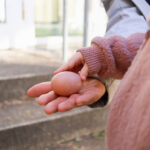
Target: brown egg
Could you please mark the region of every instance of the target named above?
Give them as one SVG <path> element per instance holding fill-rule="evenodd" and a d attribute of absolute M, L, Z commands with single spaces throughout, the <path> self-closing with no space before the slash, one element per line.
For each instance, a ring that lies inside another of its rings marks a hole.
<path fill-rule="evenodd" d="M 61 72 L 57 74 L 52 78 L 51 82 L 52 86 L 52 90 L 57 94 L 63 96 L 68 96 L 72 94 L 76 93 L 80 90 L 82 86 L 82 82 L 79 75 L 76 73 L 68 71 L 63 71 L 65 72 Z"/>

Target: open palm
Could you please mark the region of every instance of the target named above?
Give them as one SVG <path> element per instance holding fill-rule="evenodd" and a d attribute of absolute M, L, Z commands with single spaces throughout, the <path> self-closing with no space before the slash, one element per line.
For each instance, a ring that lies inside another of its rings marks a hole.
<path fill-rule="evenodd" d="M 104 94 L 106 89 L 105 90 L 105 86 L 99 80 L 91 78 L 87 78 L 87 80 L 83 82 L 83 84 L 82 88 L 78 93 L 70 95 L 69 97 L 65 97 L 57 95 L 53 92 L 51 86 L 51 82 L 43 82 L 35 85 L 28 90 L 28 93 L 27 91 L 28 96 L 33 98 L 38 97 L 38 101 L 37 102 L 41 105 L 45 105 L 45 109 L 44 109 L 46 114 L 51 114 L 57 112 L 64 112 L 80 106 L 88 105 L 93 103 L 100 99 Z"/>

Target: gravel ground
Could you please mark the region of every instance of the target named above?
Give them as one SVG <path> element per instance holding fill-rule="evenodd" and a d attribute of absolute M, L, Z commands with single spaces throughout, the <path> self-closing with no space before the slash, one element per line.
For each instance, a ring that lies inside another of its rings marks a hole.
<path fill-rule="evenodd" d="M 93 133 L 89 135 L 85 136 L 77 137 L 73 139 L 72 140 L 57 144 L 58 145 L 51 146 L 51 147 L 44 150 L 106 150 L 105 141 L 105 133 L 104 131 L 100 131 L 102 132 Z"/>

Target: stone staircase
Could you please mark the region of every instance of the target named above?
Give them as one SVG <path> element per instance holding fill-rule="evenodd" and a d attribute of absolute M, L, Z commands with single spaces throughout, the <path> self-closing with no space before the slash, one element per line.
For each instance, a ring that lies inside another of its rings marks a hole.
<path fill-rule="evenodd" d="M 29 99 L 26 94 L 27 89 L 36 83 L 50 80 L 52 76 L 54 71 L 62 62 L 57 60 L 53 60 L 52 58 L 58 58 L 58 55 L 54 54 L 53 56 L 47 52 L 43 53 L 39 52 L 33 52 L 7 51 L 1 51 L 0 54 L 1 55 L 0 62 L 0 109 L 0 150 L 48 150 L 51 146 L 74 138 L 81 135 L 85 135 L 102 130 L 105 128 L 108 107 L 100 108 L 95 108 L 83 107 L 79 108 L 63 113 L 57 113 L 49 116 L 44 113 L 43 107 L 39 107 L 34 99 Z M 10 55 L 12 57 L 7 57 Z"/>

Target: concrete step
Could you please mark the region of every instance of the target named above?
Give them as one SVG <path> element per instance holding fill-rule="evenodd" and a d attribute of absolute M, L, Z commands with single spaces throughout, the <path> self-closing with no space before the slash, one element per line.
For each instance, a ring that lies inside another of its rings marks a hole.
<path fill-rule="evenodd" d="M 105 127 L 108 107 L 100 108 L 95 108 L 83 107 L 79 108 L 63 113 L 58 113 L 48 116 L 43 111 L 43 107 L 38 106 L 35 101 L 26 101 L 15 100 L 11 101 L 5 101 L 4 103 L 0 103 L 0 150 L 45 150 L 50 148 L 55 145 L 82 135 L 87 135 L 87 134 L 103 130 Z"/>
<path fill-rule="evenodd" d="M 79 136 L 83 135 L 87 135 L 91 133 L 103 130 L 105 127 L 108 107 L 100 108 L 95 108 L 83 107 L 79 108 L 63 113 L 57 113 L 49 116 L 44 114 L 43 107 L 38 106 L 35 100 L 28 99 L 26 92 L 28 88 L 37 83 L 50 80 L 52 76 L 55 69 L 63 63 L 58 53 L 52 52 L 41 52 L 36 51 L 32 52 L 17 51 L 7 51 L 1 51 L 0 54 L 1 55 L 0 62 L 0 109 L 0 150 L 50 150 L 59 149 L 58 144 L 72 139 Z"/>
<path fill-rule="evenodd" d="M 27 89 L 33 85 L 40 82 L 47 81 L 53 76 L 53 72 L 62 64 L 62 60 L 61 59 L 57 54 L 58 53 L 42 52 L 35 52 L 11 51 L 1 51 L 0 54 L 2 56 L 0 59 L 0 101 L 11 100 L 15 99 L 24 100 L 28 98 L 26 94 Z"/>
<path fill-rule="evenodd" d="M 25 73 L 20 76 L 12 76 L 7 78 L 5 77 L 0 77 L 0 101 L 10 100 L 17 99 L 23 100 L 28 99 L 26 92 L 28 88 L 29 88 L 35 84 L 42 82 L 49 81 L 50 81 L 51 77 L 53 76 L 53 72 L 58 68 L 58 64 L 56 68 L 56 66 L 52 67 L 44 67 L 30 66 L 29 65 L 28 70 L 29 68 L 33 70 L 32 73 L 33 74 L 27 74 Z M 35 72 L 34 70 L 35 68 L 39 70 L 39 72 Z M 22 69 L 24 68 L 21 65 Z M 14 66 L 13 64 L 12 69 Z M 10 72 L 9 70 L 8 73 Z"/>
<path fill-rule="evenodd" d="M 17 77 L 10 78 L 4 79 L 0 78 L 0 100 L 1 102 L 7 100 L 12 100 L 16 99 L 23 100 L 28 99 L 27 93 L 26 95 L 27 89 L 28 89 L 35 84 L 42 82 L 49 81 L 50 81 L 50 80 L 53 75 L 53 71 L 57 68 L 51 68 L 51 71 L 44 74 L 45 73 L 41 74 L 37 74 L 37 73 L 34 75 L 28 75 L 24 74 L 24 76 L 20 77 L 19 76 Z"/>

